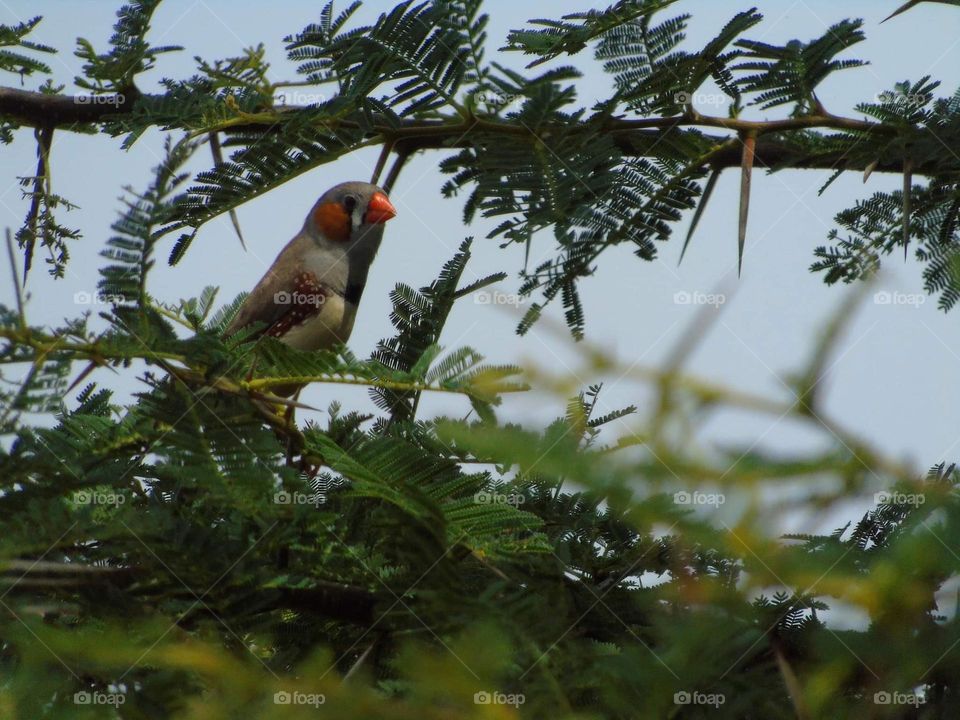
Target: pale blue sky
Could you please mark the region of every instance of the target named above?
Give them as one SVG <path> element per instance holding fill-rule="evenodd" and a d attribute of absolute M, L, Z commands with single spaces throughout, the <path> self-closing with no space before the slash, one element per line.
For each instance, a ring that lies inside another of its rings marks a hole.
<path fill-rule="evenodd" d="M 673 302 L 676 292 L 728 293 L 727 303 L 688 363 L 688 370 L 711 381 L 788 401 L 782 378 L 803 363 L 824 320 L 842 303 L 846 288 L 828 288 L 808 271 L 814 246 L 824 243 L 835 213 L 876 190 L 899 187 L 899 177 L 874 175 L 865 187 L 856 173 L 838 180 L 823 198 L 816 195 L 827 173 L 797 171 L 755 177 L 743 277 L 736 274 L 737 172 L 725 173 L 682 266 L 677 261 L 689 218 L 677 228 L 674 240 L 660 245 L 660 260 L 641 262 L 625 247 L 602 256 L 596 275 L 582 283 L 588 337 L 625 365 L 660 366 L 699 309 Z M 960 310 L 944 315 L 931 297 L 922 306 L 874 304 L 869 296 L 854 318 L 823 380 L 828 414 L 895 458 L 913 461 L 918 469 L 960 456 Z M 757 1 L 767 20 L 747 36 L 772 42 L 819 36 L 825 27 L 847 17 L 863 17 L 868 38 L 849 55 L 871 60 L 870 66 L 837 74 L 818 91 L 826 107 L 842 115 L 899 81 L 930 74 L 944 82 L 939 93 L 950 96 L 960 83 L 960 11 L 931 3 L 880 26 L 897 1 Z M 470 277 L 505 269 L 511 276 L 499 289 L 515 293 L 523 249 L 500 250 L 498 241 L 483 239 L 495 223 L 478 220 L 470 228 L 462 225 L 461 200 L 441 198 L 440 152 L 417 157 L 404 171 L 392 198 L 399 210 L 374 264 L 350 347 L 365 357 L 379 338 L 390 334 L 388 292 L 397 281 L 416 286 L 429 282 L 466 234 L 477 236 Z M 104 246 L 123 185 L 144 186 L 158 157 L 163 134 L 150 131 L 126 154 L 110 138 L 57 133 L 52 161 L 54 189 L 81 207 L 61 219 L 85 233 L 74 245 L 66 280 L 52 281 L 39 261 L 29 280 L 31 322 L 55 324 L 78 313 L 74 293 L 95 291 Z M 377 152 L 362 152 L 317 170 L 243 206 L 238 212 L 250 251 L 243 253 L 225 216 L 206 226 L 179 267 L 165 266 L 173 237 L 162 242 L 150 288 L 163 301 L 197 295 L 205 284 L 221 286 L 221 303 L 252 287 L 285 242 L 300 228 L 304 215 L 319 194 L 337 181 L 369 178 Z M 139 82 L 149 92 L 161 76 L 184 77 L 194 72 L 194 54 L 210 60 L 238 54 L 245 47 L 264 42 L 277 79 L 295 79 L 294 66 L 286 61 L 281 38 L 318 19 L 320 1 L 279 3 L 166 0 L 155 17 L 151 43 L 184 45 L 184 52 L 162 56 L 157 68 Z M 534 363 L 556 373 L 573 373 L 581 387 L 602 378 L 579 371 L 577 350 L 565 336 L 540 325 L 522 339 L 513 333 L 518 312 L 467 301 L 456 307 L 443 342 L 453 348 L 468 340 L 492 362 Z M 51 61 L 56 80 L 71 90 L 81 62 L 72 54 L 78 34 L 104 50 L 119 2 L 0 0 L 0 22 L 11 23 L 39 14 L 47 16 L 32 38 L 62 50 Z M 829 439 L 775 418 L 724 412 L 708 424 L 704 440 L 790 452 L 821 445 Z M 32 174 L 36 163 L 31 130 L 21 130 L 14 145 L 2 148 L 5 179 L 0 196 L 1 224 L 17 229 L 27 208 L 14 176 Z M 488 59 L 522 20 L 607 5 L 599 2 L 491 2 Z M 698 47 L 749 2 L 679 1 L 675 11 L 692 12 L 689 45 Z M 542 423 L 563 412 L 562 399 L 535 395 L 508 399 L 501 417 Z M 875 291 L 922 293 L 921 267 L 892 256 Z M 617 373 L 608 378 L 602 409 L 647 401 L 645 387 Z M 302 398 L 319 408 L 338 398 L 348 407 L 373 408 L 364 390 L 314 385 Z M 587 74 L 581 85 L 586 103 L 606 93 L 610 83 L 586 52 L 570 60 Z M 423 414 L 465 412 L 465 401 L 431 396 L 422 405 Z M 554 249 L 552 234 L 542 232 L 532 249 L 531 266 Z M 358 17 L 365 21 L 394 3 L 367 2 Z M 8 271 L 4 270 L 0 302 L 13 303 Z M 502 53 L 496 59 L 519 69 L 524 58 Z M 637 427 L 627 420 L 610 430 L 621 435 Z M 194 169 L 207 169 L 210 157 L 198 152 Z M 549 313 L 561 327 L 559 305 Z M 117 382 L 102 370 L 97 380 Z M 136 383 L 122 383 L 124 391 L 136 391 Z"/>

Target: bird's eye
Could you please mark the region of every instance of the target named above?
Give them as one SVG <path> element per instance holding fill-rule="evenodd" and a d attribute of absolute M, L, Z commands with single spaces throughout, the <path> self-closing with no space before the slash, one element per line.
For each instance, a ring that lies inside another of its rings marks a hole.
<path fill-rule="evenodd" d="M 355 208 L 357 204 L 357 198 L 351 195 L 344 196 L 343 203 L 345 208 L 348 213 L 352 213 Z"/>

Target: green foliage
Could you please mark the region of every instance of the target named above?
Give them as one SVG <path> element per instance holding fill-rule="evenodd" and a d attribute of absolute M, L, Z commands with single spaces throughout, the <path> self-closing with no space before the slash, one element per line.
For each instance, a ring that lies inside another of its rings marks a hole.
<path fill-rule="evenodd" d="M 158 55 L 183 49 L 178 46 L 167 46 L 153 47 L 146 41 L 145 37 L 150 28 L 151 17 L 161 0 L 135 0 L 131 4 L 123 6 L 117 13 L 118 20 L 114 26 L 114 33 L 110 39 L 111 50 L 107 53 L 98 54 L 90 42 L 78 37 L 76 55 L 84 62 L 83 75 L 75 78 L 76 85 L 96 92 L 109 92 L 126 93 L 135 91 L 135 79 L 137 75 L 154 67 Z"/>
<path fill-rule="evenodd" d="M 530 20 L 531 24 L 542 26 L 543 30 L 515 30 L 510 33 L 504 50 L 519 51 L 539 57 L 530 63 L 530 67 L 552 59 L 561 54 L 575 54 L 585 48 L 590 40 L 616 31 L 626 25 L 647 19 L 655 12 L 675 3 L 677 0 L 621 0 L 603 10 L 595 10 L 567 15 L 560 21 L 545 19 Z"/>
<path fill-rule="evenodd" d="M 16 238 L 19 245 L 26 249 L 25 270 L 31 266 L 34 249 L 39 239 L 40 247 L 49 251 L 49 256 L 46 260 L 50 274 L 56 277 L 63 277 L 70 257 L 68 241 L 80 239 L 80 230 L 70 228 L 60 223 L 54 213 L 58 208 L 70 211 L 78 207 L 62 196 L 52 192 L 49 180 L 49 176 L 46 172 L 42 175 L 19 177 L 22 198 L 30 200 L 30 211 L 23 226 L 16 232 Z"/>
<path fill-rule="evenodd" d="M 582 338 L 586 321 L 577 289 L 607 248 L 628 242 L 640 259 L 652 260 L 680 220 L 703 199 L 702 180 L 737 162 L 742 133 L 757 133 L 759 158 L 773 168 L 818 167 L 833 170 L 823 189 L 845 171 L 898 171 L 926 182 L 881 226 L 874 222 L 862 235 L 817 251 L 816 269 L 824 269 L 826 282 L 862 276 L 850 254 L 869 258 L 865 267 L 874 268 L 889 251 L 888 225 L 899 221 L 903 246 L 927 220 L 919 211 L 949 218 L 957 171 L 955 157 L 942 151 L 960 140 L 960 106 L 956 98 L 936 98 L 937 83 L 925 77 L 853 107 L 871 121 L 843 117 L 823 107 L 816 90 L 836 72 L 861 67 L 865 61 L 844 55 L 865 37 L 862 20 L 837 21 L 819 38 L 775 44 L 745 37 L 763 21 L 756 9 L 741 10 L 702 48 L 684 47 L 689 13 L 672 13 L 678 0 L 624 0 L 554 20 L 544 17 L 508 34 L 504 49 L 531 56 L 530 68 L 591 50 L 610 80 L 612 93 L 589 109 L 578 102 L 579 70 L 557 65 L 535 72 L 515 72 L 486 57 L 487 21 L 481 0 L 434 0 L 398 3 L 368 24 L 358 23 L 361 3 L 322 6 L 318 20 L 285 38 L 288 59 L 296 65 L 299 80 L 275 81 L 261 44 L 231 58 L 198 61 L 194 77 L 162 79 L 163 94 L 145 95 L 135 89 L 135 79 L 174 47 L 152 47 L 147 38 L 157 1 L 132 3 L 120 10 L 109 52 L 100 55 L 83 40 L 78 53 L 86 62 L 80 87 L 125 95 L 124 111 L 103 115 L 99 128 L 131 145 L 151 126 L 184 131 L 188 137 L 219 136 L 230 157 L 214 152 L 215 167 L 200 173 L 171 207 L 159 234 L 178 233 L 169 261 L 179 262 L 208 221 L 343 155 L 375 144 L 397 153 L 397 168 L 419 148 L 453 149 L 440 167 L 452 175 L 443 192 L 449 197 L 465 192 L 464 218 L 498 218 L 490 237 L 529 248 L 534 232 L 552 229 L 556 251 L 536 268 L 522 267 L 523 293 L 541 295 L 517 329 L 526 331 L 550 302 L 559 299 L 574 337 Z M 63 201 L 36 179 L 29 195 L 37 201 L 19 238 L 29 257 L 36 237 L 55 250 L 54 273 L 68 261 L 64 240 L 72 237 L 45 209 Z M 942 293 L 944 309 L 960 289 L 948 268 L 956 239 L 946 221 L 939 244 L 916 243 L 928 291 Z M 712 84 L 731 99 L 728 117 L 705 116 L 698 98 Z M 38 24 L 36 19 L 0 33 L 6 45 L 48 51 L 24 38 Z M 788 120 L 746 123 L 739 116 L 748 107 L 790 110 Z M 313 96 L 306 106 L 294 107 L 284 101 L 289 87 Z M 41 71 L 18 56 L 6 69 Z M 4 119 L 0 136 L 7 143 L 16 124 Z M 935 197 L 944 203 L 938 208 L 923 206 Z"/>
<path fill-rule="evenodd" d="M 36 52 L 52 54 L 57 51 L 53 48 L 46 45 L 26 40 L 23 38 L 37 27 L 42 18 L 38 16 L 14 26 L 0 25 L 0 48 L 16 47 Z M 50 74 L 50 68 L 46 63 L 21 53 L 5 49 L 0 49 L 0 70 L 29 76 L 34 73 Z"/>
<path fill-rule="evenodd" d="M 154 184 L 143 194 L 136 194 L 131 187 L 125 188 L 132 198 L 123 200 L 127 209 L 111 229 L 119 233 L 108 241 L 108 248 L 100 254 L 116 263 L 102 268 L 102 279 L 98 286 L 99 293 L 119 303 L 131 304 L 142 310 L 146 310 L 147 302 L 145 285 L 147 273 L 153 264 L 154 233 L 157 227 L 163 224 L 170 211 L 169 202 L 172 193 L 190 175 L 181 169 L 196 148 L 196 144 L 185 141 L 174 144 L 168 136 L 165 147 L 165 159 L 156 171 Z"/>
<path fill-rule="evenodd" d="M 739 14 L 730 20 L 716 37 L 695 54 L 675 49 L 682 40 L 688 16 L 673 17 L 655 28 L 648 28 L 645 22 L 635 26 L 622 26 L 617 33 L 607 33 L 598 43 L 596 54 L 600 60 L 610 55 L 611 40 L 614 48 L 625 44 L 624 50 L 616 53 L 616 61 L 605 63 L 605 70 L 614 72 L 622 99 L 628 108 L 642 114 L 657 114 L 670 115 L 682 113 L 693 104 L 693 96 L 704 83 L 712 79 L 723 92 L 733 98 L 738 109 L 741 97 L 729 64 L 741 55 L 741 51 L 727 51 L 727 47 L 735 38 L 761 22 L 763 16 L 754 9 Z"/>
<path fill-rule="evenodd" d="M 949 548 L 960 536 L 955 471 L 941 466 L 920 484 L 850 438 L 840 437 L 824 456 L 794 460 L 731 449 L 729 456 L 701 459 L 667 437 L 618 430 L 638 412 L 635 406 L 599 413 L 602 388 L 595 385 L 568 402 L 564 416 L 540 431 L 499 424 L 489 409 L 501 390 L 516 389 L 475 368 L 475 351 L 454 351 L 441 358 L 437 344 L 452 304 L 492 280 L 458 286 L 469 256 L 469 241 L 420 292 L 400 286 L 394 294 L 396 336 L 383 340 L 367 363 L 348 353 L 300 354 L 269 338 L 254 345 L 219 338 L 239 303 L 214 311 L 214 288 L 175 307 L 156 306 L 142 290 L 153 218 L 161 218 L 190 146 L 170 143 L 150 189 L 125 206 L 103 281 L 138 302 L 113 307 L 113 330 L 92 340 L 81 324 L 47 337 L 4 310 L 3 364 L 34 363 L 11 407 L 20 412 L 56 411 L 57 425 L 33 428 L 19 416 L 1 426 L 14 440 L 1 454 L 4 556 L 14 579 L 6 605 L 16 613 L 1 624 L 13 687 L 4 702 L 33 717 L 74 717 L 80 703 L 122 703 L 122 713 L 149 711 L 156 717 L 193 717 L 256 712 L 259 717 L 284 717 L 284 697 L 342 716 L 370 715 L 473 717 L 488 696 L 529 716 L 658 717 L 712 703 L 727 716 L 793 717 L 801 703 L 817 716 L 858 717 L 874 692 L 921 693 L 928 705 L 949 712 L 957 676 L 944 654 L 956 640 L 956 620 L 938 614 L 937 594 L 960 569 Z M 854 526 L 826 536 L 788 536 L 786 545 L 747 526 L 717 526 L 685 507 L 683 498 L 749 493 L 752 483 L 834 478 L 838 500 L 876 474 L 899 482 Z M 263 389 L 295 380 L 369 384 L 386 415 L 376 418 L 331 407 L 327 422 L 297 429 L 275 413 Z M 70 409 L 59 402 L 72 360 L 92 358 L 118 365 L 138 358 L 173 374 L 163 381 L 144 373 L 147 390 L 129 404 L 116 404 L 108 390 L 87 386 Z M 684 421 L 684 407 L 725 403 L 723 392 L 669 375 L 652 420 L 657 428 Z M 462 392 L 481 419 L 417 419 L 417 397 L 425 390 Z M 833 596 L 866 608 L 874 621 L 868 629 L 836 631 L 825 618 Z M 928 657 L 919 658 L 915 634 L 922 633 Z M 700 485 L 704 479 L 724 479 L 723 488 Z M 188 330 L 180 339 L 168 322 Z"/>
<path fill-rule="evenodd" d="M 400 283 L 391 295 L 394 308 L 390 318 L 399 333 L 394 337 L 382 340 L 371 358 L 393 371 L 404 372 L 428 382 L 452 386 L 464 379 L 492 382 L 518 373 L 520 369 L 508 367 L 495 368 L 477 366 L 482 357 L 469 347 L 448 354 L 441 362 L 434 362 L 442 351 L 438 344 L 441 332 L 456 299 L 504 278 L 503 274 L 496 274 L 476 281 L 461 289 L 457 286 L 470 256 L 470 239 L 462 243 L 458 253 L 444 265 L 436 281 L 418 292 Z M 371 389 L 371 395 L 378 407 L 390 413 L 391 422 L 411 422 L 415 416 L 421 392 L 380 387 Z M 484 418 L 492 417 L 491 403 L 499 400 L 494 396 L 473 395 L 471 399 L 475 410 Z"/>
<path fill-rule="evenodd" d="M 647 261 L 739 155 L 744 127 L 776 151 L 774 166 L 902 171 L 907 192 L 879 192 L 842 213 L 814 267 L 829 283 L 866 278 L 896 249 L 913 247 L 927 286 L 946 310 L 960 299 L 956 157 L 942 151 L 959 139 L 960 97 L 936 98 L 937 83 L 927 76 L 854 108 L 871 123 L 826 114 L 815 90 L 834 73 L 863 63 L 840 55 L 864 37 L 860 21 L 839 21 L 822 38 L 774 45 L 742 37 L 762 21 L 755 9 L 737 13 L 702 49 L 684 47 L 687 15 L 662 16 L 677 0 L 627 0 L 510 32 L 506 49 L 531 57 L 527 73 L 485 59 L 487 18 L 480 0 L 397 3 L 368 26 L 356 24 L 359 5 L 321 7 L 319 20 L 285 39 L 300 80 L 275 83 L 262 44 L 225 59 L 197 59 L 194 77 L 163 80 L 164 94 L 141 95 L 135 80 L 172 47 L 154 47 L 146 40 L 157 1 L 124 6 L 106 54 L 80 40 L 84 89 L 129 95 L 130 106 L 95 123 L 127 148 L 153 126 L 169 130 L 164 155 L 145 191 L 128 188 L 105 250 L 98 293 L 112 299 L 96 331 L 84 316 L 47 329 L 29 323 L 29 306 L 0 307 L 0 605 L 0 716 L 32 718 L 418 717 L 788 718 L 953 717 L 958 714 L 960 618 L 948 604 L 960 573 L 960 473 L 941 463 L 924 479 L 829 419 L 814 388 L 841 322 L 835 320 L 793 386 L 797 397 L 787 403 L 718 388 L 673 369 L 616 368 L 601 350 L 585 347 L 594 371 L 654 381 L 650 405 L 609 408 L 600 384 L 583 389 L 552 369 L 486 365 L 479 345 L 444 347 L 445 326 L 455 304 L 506 274 L 463 282 L 473 242 L 466 239 L 425 288 L 398 284 L 391 293 L 393 332 L 364 360 L 345 347 L 309 354 L 246 331 L 223 337 L 244 296 L 219 305 L 215 286 L 166 306 L 149 293 L 157 244 L 176 231 L 171 261 L 180 261 L 207 221 L 310 170 L 362 147 L 386 145 L 401 158 L 423 149 L 444 148 L 445 196 L 464 194 L 464 219 L 498 218 L 490 237 L 529 249 L 535 232 L 552 229 L 557 251 L 540 266 L 522 269 L 523 292 L 543 295 L 519 326 L 528 329 L 548 302 L 559 298 L 574 336 L 587 340 L 578 287 L 609 247 L 625 243 Z M 730 410 L 806 423 L 825 440 L 817 452 L 793 456 L 750 448 L 700 448 L 701 425 Z M 48 159 L 53 130 L 40 123 L 40 170 L 22 181 L 32 207 L 18 237 L 29 258 L 38 239 L 62 274 L 72 232 L 56 223 Z M 884 487 L 862 518 L 829 534 L 775 536 L 784 516 L 759 491 L 788 496 L 799 487 L 810 491 L 785 509 L 821 514 Z M 501 419 L 503 395 L 526 390 L 528 379 L 556 389 L 559 418 L 541 428 Z M 346 410 L 334 399 L 324 413 L 276 393 L 306 383 L 368 387 L 374 408 Z M 610 79 L 612 95 L 588 109 L 578 102 L 579 69 L 547 64 L 590 48 Z M 184 168 L 203 137 L 221 136 L 231 155 L 191 178 Z M 728 118 L 701 116 L 695 95 L 711 82 L 733 100 Z M 790 117 L 771 127 L 739 124 L 742 109 L 789 107 Z M 25 38 L 38 20 L 0 29 L 0 46 L 50 52 Z M 0 49 L 0 67 L 29 76 L 49 69 L 21 52 Z M 142 391 L 127 399 L 102 386 L 105 370 L 139 377 Z M 425 418 L 424 392 L 460 398 L 462 413 Z M 280 93 L 289 86 L 323 89 L 307 107 L 287 106 Z M 2 118 L 4 141 L 25 118 Z"/>
<path fill-rule="evenodd" d="M 831 231 L 829 238 L 835 245 L 818 247 L 815 251 L 818 261 L 811 266 L 812 271 L 824 271 L 827 283 L 849 282 L 872 275 L 880 267 L 880 257 L 904 246 L 902 223 L 903 192 L 896 191 L 891 193 L 877 193 L 867 201 L 858 202 L 854 208 L 840 212 L 835 220 L 849 235 L 843 239 L 837 230 Z M 958 257 L 957 216 L 960 209 L 960 196 L 956 184 L 945 184 L 938 187 L 913 187 L 910 238 L 918 241 L 915 251 L 916 259 L 925 265 L 923 274 L 925 288 L 929 294 L 940 293 L 939 306 L 945 310 L 953 307 L 960 298 L 960 261 Z"/>
<path fill-rule="evenodd" d="M 835 56 L 866 38 L 861 29 L 863 22 L 859 21 L 842 21 L 827 29 L 823 36 L 807 43 L 795 40 L 781 47 L 757 41 L 741 40 L 735 44 L 747 50 L 746 61 L 739 64 L 736 70 L 756 73 L 739 78 L 738 83 L 746 92 L 757 94 L 751 103 L 767 108 L 783 104 L 793 105 L 793 115 L 800 116 L 821 111 L 822 107 L 816 96 L 815 88 L 834 72 L 862 66 L 865 62 L 858 60 L 838 60 Z"/>

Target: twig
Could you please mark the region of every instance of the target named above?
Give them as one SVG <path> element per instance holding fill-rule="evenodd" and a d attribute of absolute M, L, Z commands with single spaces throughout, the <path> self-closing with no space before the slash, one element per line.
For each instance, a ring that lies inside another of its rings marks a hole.
<path fill-rule="evenodd" d="M 388 195 L 391 192 L 405 163 L 411 152 L 405 148 L 397 147 L 397 157 L 383 185 L 384 190 Z"/>
<path fill-rule="evenodd" d="M 34 178 L 32 196 L 30 206 L 24 225 L 25 237 L 23 278 L 25 283 L 31 266 L 35 246 L 41 196 L 49 192 L 48 176 L 49 170 L 49 151 L 52 143 L 53 125 L 46 125 L 36 128 L 35 135 L 37 142 L 38 164 L 36 174 Z"/>
<path fill-rule="evenodd" d="M 21 559 L 6 561 L 0 565 L 0 586 L 10 584 L 3 592 L 36 594 L 45 588 L 52 590 L 109 584 L 119 588 L 129 588 L 131 584 L 145 572 L 143 567 L 94 566 L 81 563 L 64 563 Z M 372 622 L 376 595 L 363 588 L 316 579 L 310 588 L 283 588 L 265 591 L 263 605 L 256 608 L 256 612 L 269 612 L 277 609 L 288 608 L 307 614 L 329 617 L 364 625 Z"/>
<path fill-rule="evenodd" d="M 9 228 L 6 228 L 5 233 L 8 256 L 15 291 L 18 314 L 18 321 L 21 329 L 26 329 L 24 302 L 19 277 L 16 268 L 15 252 L 13 248 L 13 242 L 11 233 Z"/>
<path fill-rule="evenodd" d="M 743 149 L 741 171 L 741 183 L 738 230 L 738 277 L 741 273 L 747 227 L 751 189 L 752 171 L 754 163 L 757 134 L 753 131 L 749 131 L 744 134 L 743 141 Z"/>
<path fill-rule="evenodd" d="M 371 178 L 371 184 L 376 185 L 385 166 L 388 158 L 393 149 L 394 143 L 393 139 L 385 141 Z"/>

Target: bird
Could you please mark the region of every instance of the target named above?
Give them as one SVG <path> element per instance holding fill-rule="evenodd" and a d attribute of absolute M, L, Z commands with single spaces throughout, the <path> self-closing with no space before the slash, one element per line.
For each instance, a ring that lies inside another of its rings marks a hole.
<path fill-rule="evenodd" d="M 286 345 L 302 351 L 320 351 L 348 341 L 372 263 L 381 243 L 386 223 L 398 213 L 383 189 L 371 183 L 353 181 L 339 184 L 323 193 L 308 213 L 302 228 L 279 253 L 271 266 L 246 298 L 225 331 L 227 337 L 252 324 L 259 329 L 247 339 L 253 340 L 265 336 L 276 338 Z M 299 390 L 301 386 L 283 386 L 272 390 L 276 395 L 287 396 Z"/>

